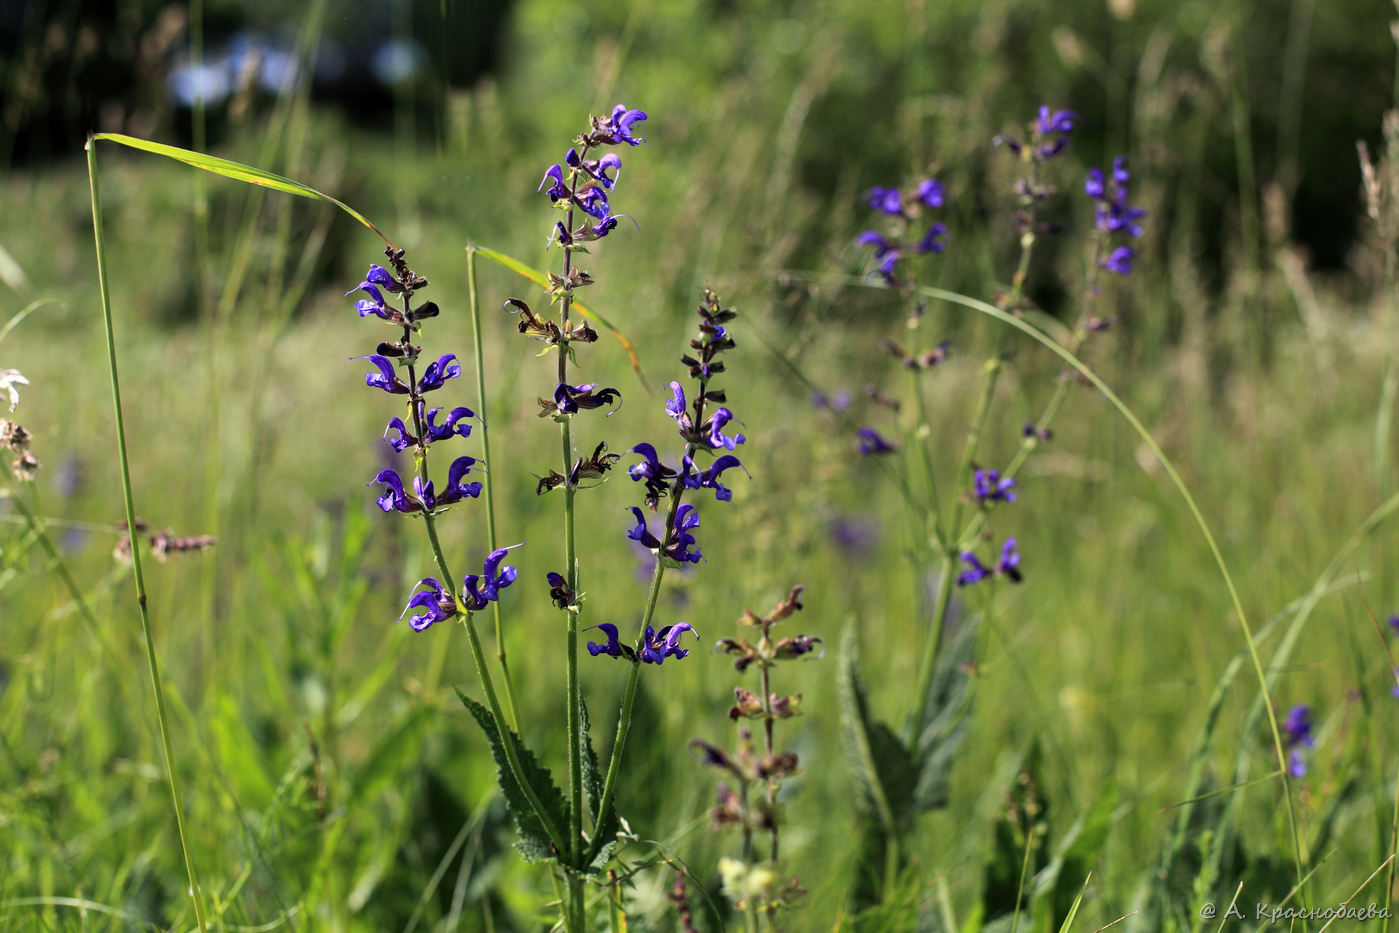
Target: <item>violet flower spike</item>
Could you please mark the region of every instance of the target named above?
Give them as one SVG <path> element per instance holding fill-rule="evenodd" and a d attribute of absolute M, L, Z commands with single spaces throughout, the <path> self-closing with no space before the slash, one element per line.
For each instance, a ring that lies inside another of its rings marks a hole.
<path fill-rule="evenodd" d="M 428 586 L 428 590 L 415 593 L 410 599 L 403 613 L 399 616 L 399 621 L 413 608 L 424 610 L 413 614 L 408 620 L 410 628 L 418 633 L 424 631 L 436 623 L 448 619 L 457 613 L 457 606 L 455 597 L 444 589 L 439 580 L 432 576 L 419 581 L 417 587 Z"/>
<path fill-rule="evenodd" d="M 945 193 L 943 185 L 937 180 L 930 177 L 919 184 L 916 194 L 917 199 L 929 208 L 939 208 L 943 206 Z"/>

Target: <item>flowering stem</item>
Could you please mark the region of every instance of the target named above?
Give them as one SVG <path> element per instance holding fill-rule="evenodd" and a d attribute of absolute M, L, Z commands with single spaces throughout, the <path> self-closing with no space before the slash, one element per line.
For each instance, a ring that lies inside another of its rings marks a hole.
<path fill-rule="evenodd" d="M 770 670 L 768 662 L 762 661 L 759 672 L 762 707 L 764 714 L 765 749 L 766 759 L 771 760 L 774 754 L 773 729 L 775 717 L 772 708 L 770 686 Z M 770 779 L 765 781 L 769 808 L 769 813 L 773 816 L 769 830 L 770 838 L 769 861 L 776 862 L 779 855 L 779 837 L 775 814 L 776 783 Z M 764 640 L 770 641 L 769 624 L 764 624 Z"/>
<path fill-rule="evenodd" d="M 483 356 L 482 335 L 478 292 L 476 280 L 476 247 L 467 246 L 467 268 L 469 301 L 475 348 L 478 406 L 477 418 L 482 444 L 483 458 L 489 469 L 491 461 Z M 506 653 L 506 647 L 503 635 L 499 600 L 491 603 L 497 649 L 497 659 L 502 670 L 505 697 L 512 728 L 519 733 L 518 715 Z M 493 552 L 498 548 L 494 508 L 493 483 L 488 477 L 485 488 L 488 547 Z"/>
<path fill-rule="evenodd" d="M 964 502 L 960 497 L 954 503 L 949 529 L 953 537 L 940 539 L 943 556 L 938 591 L 932 623 L 933 627 L 920 666 L 910 740 L 917 743 L 925 725 L 927 693 L 936 670 L 949 609 L 952 583 L 961 542 L 967 538 L 962 523 Z M 986 376 L 982 394 L 954 480 L 959 484 L 970 475 L 984 427 L 989 416 L 997 385 L 1004 366 L 1001 358 L 1006 332 L 998 334 L 996 354 L 986 365 Z M 1032 199 L 1027 206 L 1028 216 L 1020 242 L 1021 252 L 1006 305 L 1011 314 L 1022 299 L 1036 236 L 1034 229 L 1034 204 Z M 1037 166 L 1032 162 L 1030 184 L 1032 191 L 1037 182 Z M 979 512 L 970 522 L 979 526 L 984 514 Z"/>
<path fill-rule="evenodd" d="M 566 659 L 566 674 L 570 794 L 570 854 L 575 865 L 581 866 L 585 847 L 582 835 L 583 818 L 582 751 L 581 697 L 578 673 L 579 609 L 575 600 L 566 609 L 568 624 Z M 575 491 L 572 480 L 572 462 L 571 416 L 565 415 L 561 421 L 561 469 L 563 473 L 565 574 L 571 593 L 580 592 L 575 541 Z M 571 298 L 571 290 L 566 290 L 562 297 L 560 314 L 562 341 L 556 348 L 558 353 L 558 383 L 567 385 Z M 564 247 L 563 280 L 568 284 L 572 271 L 572 250 Z M 578 189 L 577 173 L 571 175 L 570 206 Z M 574 210 L 571 205 L 566 214 L 565 226 L 570 232 L 573 228 Z M 584 145 L 581 158 L 586 158 L 588 146 Z"/>
<path fill-rule="evenodd" d="M 197 925 L 201 932 L 207 930 L 205 906 L 186 827 L 159 667 L 154 645 L 136 531 L 136 521 L 122 408 L 101 213 L 101 204 L 94 142 L 90 137 L 86 146 L 100 295 L 105 329 L 117 435 L 119 460 L 134 579 L 149 671 L 151 676 L 160 735 L 179 838 Z"/>

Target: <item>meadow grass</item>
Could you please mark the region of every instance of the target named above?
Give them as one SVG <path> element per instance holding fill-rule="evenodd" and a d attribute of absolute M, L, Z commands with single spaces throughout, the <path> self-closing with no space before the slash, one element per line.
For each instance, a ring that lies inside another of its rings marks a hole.
<path fill-rule="evenodd" d="M 662 599 L 665 619 L 692 621 L 708 647 L 747 606 L 762 609 L 795 582 L 807 585 L 803 629 L 825 635 L 825 659 L 782 671 L 783 689 L 804 694 L 803 717 L 783 724 L 805 772 L 787 784 L 782 847 L 809 893 L 791 929 L 937 929 L 948 920 L 978 929 L 987 869 L 1002 853 L 997 822 L 1028 761 L 1053 847 L 1084 814 L 1098 813 L 1102 846 L 1070 891 L 1087 886 L 1074 929 L 1097 929 L 1163 895 L 1174 909 L 1161 928 L 1197 928 L 1199 905 L 1238 900 L 1251 920 L 1254 901 L 1281 902 L 1298 872 L 1260 695 L 1219 571 L 1188 511 L 1141 440 L 1094 390 L 1076 386 L 1054 437 L 1023 473 L 1016 509 L 1027 583 L 956 596 L 960 613 L 982 613 L 973 709 L 951 776 L 951 803 L 910 832 L 910 868 L 885 891 L 885 906 L 858 917 L 851 901 L 857 792 L 840 742 L 836 646 L 854 630 L 871 706 L 896 725 L 907 710 L 931 613 L 935 568 L 919 564 L 888 474 L 857 455 L 850 430 L 809 405 L 810 388 L 901 387 L 876 338 L 955 338 L 959 350 L 928 383 L 933 450 L 952 467 L 975 405 L 980 364 L 1004 341 L 1008 362 L 980 460 L 1004 464 L 1049 395 L 1062 364 L 964 308 L 935 301 L 914 337 L 895 295 L 849 283 L 863 188 L 916 172 L 936 158 L 951 167 L 954 242 L 924 280 L 986 299 L 1014 264 L 1004 168 L 984 153 L 989 136 L 1033 112 L 1023 91 L 1037 73 L 1080 89 L 1086 79 L 1033 43 L 1025 62 L 985 53 L 972 74 L 918 59 L 896 18 L 837 6 L 808 24 L 763 7 L 761 29 L 726 16 L 710 21 L 698 7 L 648 17 L 639 4 L 593 11 L 526 3 L 517 12 L 513 45 L 533 67 L 453 97 L 432 142 L 388 141 L 306 102 L 290 101 L 268 132 L 251 123 L 230 135 L 218 152 L 304 180 L 349 202 L 411 250 L 446 314 L 432 323 L 434 342 L 465 349 L 473 340 L 467 312 L 466 246 L 484 244 L 543 267 L 544 212 L 533 193 L 554 138 L 618 96 L 651 111 L 646 159 L 628 163 L 627 197 L 644 235 L 616 236 L 593 259 L 607 273 L 587 297 L 634 341 L 652 390 L 670 379 L 699 285 L 711 283 L 745 315 L 728 394 L 752 439 L 733 508 L 704 510 L 707 563 Z M 137 514 L 181 533 L 220 537 L 213 552 L 145 568 L 188 829 L 214 928 L 226 929 L 541 929 L 552 921 L 544 880 L 510 852 L 486 745 L 447 688 L 425 690 L 435 644 L 391 623 L 431 554 L 359 487 L 379 468 L 382 413 L 360 402 L 363 348 L 338 284 L 377 256 L 376 239 L 324 207 L 207 179 L 209 244 L 190 234 L 197 223 L 195 173 L 151 158 L 103 151 L 104 209 Z M 1395 608 L 1392 518 L 1371 516 L 1396 489 L 1381 388 L 1393 364 L 1393 304 L 1362 252 L 1349 273 L 1328 278 L 1295 271 L 1290 235 L 1261 231 L 1248 245 L 1203 258 L 1190 213 L 1215 196 L 1200 116 L 1171 117 L 1160 102 L 1195 76 L 1188 67 L 1128 86 L 1124 63 L 1089 97 L 1110 119 L 1101 145 L 1127 142 L 1159 235 L 1133 282 L 1114 297 L 1123 323 L 1085 353 L 1171 457 L 1214 530 L 1258 641 L 1278 709 L 1315 707 L 1318 744 L 1293 787 L 1309 904 L 1335 904 L 1358 888 L 1393 851 L 1396 758 L 1386 618 Z M 0 526 L 0 923 L 21 929 L 192 928 L 130 581 L 110 557 L 122 513 L 82 167 L 75 162 L 9 173 L 0 241 L 29 284 L 8 281 L 0 313 L 52 297 L 0 342 L 0 366 L 19 366 L 31 382 L 17 416 L 32 429 L 46 468 L 23 497 L 52 543 L 86 530 L 59 569 L 18 508 Z M 624 781 L 635 859 L 628 905 L 636 928 L 674 928 L 666 893 L 675 873 L 663 860 L 690 866 L 695 914 L 711 924 L 719 897 L 714 866 L 731 843 L 704 828 L 714 782 L 686 752 L 690 739 L 725 740 L 733 676 L 729 662 L 702 650 L 644 689 Z M 522 282 L 487 262 L 477 266 L 491 402 L 492 464 L 501 540 L 553 542 L 558 505 L 535 495 L 533 475 L 556 466 L 557 442 L 535 417 L 539 364 L 497 308 Z M 523 556 L 518 590 L 502 616 L 523 733 L 561 775 L 567 755 L 554 688 L 561 666 L 539 643 L 560 633 L 542 581 L 549 559 Z M 632 619 L 646 589 L 622 546 L 631 491 L 622 477 L 578 501 L 593 621 Z M 606 335 L 579 377 L 621 386 L 627 403 L 605 423 L 614 450 L 649 436 L 661 405 Z M 1053 312 L 1081 281 L 1083 260 L 1056 244 L 1031 269 L 1032 294 Z M 583 665 L 583 691 L 600 737 L 625 676 L 622 665 Z M 456 553 L 486 551 L 485 521 L 453 522 L 443 530 Z M 454 636 L 441 683 L 477 689 L 468 653 Z M 837 522 L 864 521 L 876 532 L 867 548 L 843 551 L 831 531 Z M 1214 105 L 1234 136 L 1242 102 L 1226 76 Z M 86 481 L 74 496 L 61 496 L 51 480 L 70 455 Z M 996 16 L 951 8 L 941 23 L 996 32 Z M 899 78 L 887 121 L 871 121 L 880 80 Z M 1223 210 L 1231 232 L 1267 220 L 1232 202 Z M 1170 877 L 1159 877 L 1163 846 L 1184 853 Z M 1007 6 L 1006 44 L 1030 7 Z M 1177 830 L 1181 810 L 1164 808 L 1210 793 Z M 544 54 L 566 35 L 581 57 Z M 1151 15 L 1188 42 L 1191 24 Z M 1385 874 L 1357 899 L 1382 903 Z"/>

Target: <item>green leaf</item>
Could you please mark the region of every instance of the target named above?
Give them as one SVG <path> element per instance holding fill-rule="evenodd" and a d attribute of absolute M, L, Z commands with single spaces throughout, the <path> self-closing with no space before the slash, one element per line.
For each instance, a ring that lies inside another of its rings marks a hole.
<path fill-rule="evenodd" d="M 650 384 L 641 368 L 638 355 L 632 343 L 623 332 L 601 315 L 585 306 L 575 298 L 570 307 L 585 317 L 590 318 L 598 323 L 613 335 L 622 345 L 629 358 L 631 366 L 646 389 L 650 392 Z M 521 261 L 498 251 L 486 247 L 472 246 L 469 249 L 541 287 L 546 287 L 545 276 Z"/>
<path fill-rule="evenodd" d="M 543 825 L 533 810 L 526 795 L 512 774 L 502 741 L 502 731 L 514 745 L 524 777 L 556 826 L 569 826 L 569 808 L 561 790 L 554 784 L 550 771 L 543 767 L 515 733 L 507 727 L 498 728 L 495 719 L 489 709 L 457 690 L 458 696 L 485 733 L 498 768 L 497 781 L 504 794 L 508 809 L 514 818 L 519 832 L 516 847 L 528 861 L 543 861 L 558 860 L 559 854 L 554 848 Z"/>
<path fill-rule="evenodd" d="M 914 795 L 914 805 L 919 813 L 945 807 L 948 801 L 951 770 L 965 735 L 971 709 L 971 678 L 965 671 L 966 665 L 974 659 L 980 617 L 973 617 L 965 620 L 945 645 L 923 701 L 922 722 L 926 723 L 921 735 L 915 738 L 917 779 Z"/>
<path fill-rule="evenodd" d="M 339 200 L 298 182 L 255 167 L 193 151 L 121 134 L 99 133 L 90 138 L 88 145 L 99 140 L 109 141 L 128 147 L 166 157 L 205 171 L 242 182 L 335 205 L 357 221 L 383 238 L 388 245 L 393 245 L 383 233 L 365 217 Z"/>
<path fill-rule="evenodd" d="M 590 736 L 590 721 L 587 706 L 584 701 L 580 706 L 583 741 L 582 756 L 583 781 L 590 808 L 597 820 L 604 787 L 599 761 Z M 603 821 L 594 827 L 593 838 L 603 840 L 598 852 L 584 871 L 597 874 L 606 866 L 617 843 L 617 832 L 620 826 L 620 821 L 614 804 Z"/>
<path fill-rule="evenodd" d="M 1067 921 L 1074 910 L 1076 890 L 1082 896 L 1076 880 L 1088 876 L 1102 851 L 1114 822 L 1119 795 L 1117 781 L 1109 781 L 1088 810 L 1080 814 L 1061 841 L 1049 865 L 1037 880 L 1037 894 L 1050 891 L 1053 916 Z"/>

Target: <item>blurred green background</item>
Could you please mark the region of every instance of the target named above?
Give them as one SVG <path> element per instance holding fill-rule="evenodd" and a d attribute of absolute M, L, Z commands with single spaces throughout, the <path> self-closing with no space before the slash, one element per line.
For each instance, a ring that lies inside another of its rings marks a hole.
<path fill-rule="evenodd" d="M 897 435 L 918 426 L 867 401 L 867 386 L 900 396 L 908 379 L 877 343 L 957 341 L 957 354 L 929 380 L 931 432 L 951 474 L 976 402 L 980 364 L 999 347 L 1009 355 L 980 462 L 1006 462 L 1061 376 L 1057 359 L 966 309 L 935 303 L 912 334 L 894 293 L 847 284 L 867 262 L 851 242 L 872 220 L 860 193 L 935 174 L 948 185 L 948 251 L 919 268 L 922 281 L 989 300 L 1015 269 L 1014 164 L 989 146 L 1050 103 L 1082 117 L 1045 213 L 1067 227 L 1034 254 L 1028 294 L 1049 319 L 1076 320 L 1087 265 L 1082 171 L 1130 152 L 1134 199 L 1152 212 L 1136 275 L 1104 293 L 1118 324 L 1085 354 L 1175 460 L 1211 522 L 1256 627 L 1308 592 L 1346 541 L 1361 533 L 1284 655 L 1279 624 L 1261 640 L 1277 705 L 1313 704 L 1319 739 L 1295 796 L 1313 903 L 1347 898 L 1392 851 L 1395 789 L 1393 666 L 1372 622 L 1396 610 L 1393 530 L 1361 524 L 1394 490 L 1394 188 L 1382 177 L 1376 223 L 1367 216 L 1355 141 L 1380 155 L 1395 83 L 1393 8 L 1383 2 L 672 2 L 94 4 L 1 1 L 0 319 L 45 302 L 0 341 L 0 363 L 30 378 L 18 411 L 44 467 L 23 500 L 43 518 L 87 611 L 9 502 L 0 504 L 0 922 L 12 930 L 192 928 L 129 575 L 111 556 L 122 511 L 82 144 L 88 131 L 120 132 L 211 151 L 303 181 L 356 207 L 405 248 L 445 314 L 426 329 L 429 351 L 469 355 L 465 246 L 488 245 L 545 269 L 552 213 L 534 187 L 593 114 L 620 102 L 647 110 L 646 147 L 627 150 L 613 208 L 634 217 L 586 257 L 597 282 L 584 297 L 636 343 L 649 389 L 610 337 L 580 351 L 580 379 L 620 387 L 627 402 L 615 416 L 579 419 L 579 449 L 667 438 L 659 387 L 676 377 L 704 285 L 741 311 L 724 386 L 749 438 L 731 506 L 702 505 L 704 563 L 664 594 L 663 621 L 689 620 L 708 645 L 800 582 L 808 607 L 793 625 L 828 642 L 825 659 L 779 669 L 777 689 L 804 694 L 804 716 L 778 726 L 805 769 L 785 790 L 785 861 L 810 891 L 790 930 L 981 928 L 1008 794 L 1031 760 L 1048 855 L 1109 786 L 1116 792 L 1077 929 L 1095 929 L 1138 909 L 1136 929 L 1193 928 L 1205 900 L 1282 901 L 1294 869 L 1278 780 L 1211 797 L 1167 872 L 1159 860 L 1196 765 L 1214 788 L 1276 769 L 1268 734 L 1243 727 L 1258 693 L 1223 583 L 1187 510 L 1139 439 L 1094 391 L 1077 388 L 1003 521 L 1020 539 L 1026 583 L 958 594 L 982 623 L 969 728 L 952 772 L 952 805 L 919 820 L 907 870 L 874 910 L 855 903 L 857 792 L 840 740 L 836 646 L 853 627 L 875 710 L 900 723 L 926 635 L 935 570 L 912 557 L 908 516 L 886 473 L 856 454 L 855 423 Z M 146 155 L 104 146 L 98 153 L 138 512 L 154 527 L 219 537 L 216 549 L 148 566 L 150 601 L 173 708 L 177 755 L 202 882 L 226 929 L 545 929 L 549 883 L 512 853 L 484 741 L 448 690 L 424 692 L 433 652 L 446 651 L 446 682 L 476 689 L 462 634 L 445 625 L 420 636 L 392 623 L 432 561 L 413 523 L 380 514 L 364 485 L 387 456 L 377 436 L 397 407 L 362 388 L 362 356 L 385 337 L 341 296 L 382 253 L 378 239 L 324 206 L 239 185 Z M 520 278 L 480 265 L 498 519 L 522 576 L 502 602 L 525 733 L 563 773 L 562 623 L 542 580 L 562 563 L 557 500 L 535 495 L 536 477 L 558 467 L 556 431 L 534 415 L 554 369 L 499 308 L 507 296 L 548 303 Z M 630 860 L 681 859 L 710 889 L 691 884 L 700 929 L 718 929 L 717 859 L 738 844 L 706 828 L 715 780 L 686 749 L 692 737 L 728 742 L 734 673 L 728 660 L 703 650 L 647 675 L 620 799 L 640 843 Z M 645 592 L 641 559 L 623 536 L 639 491 L 617 474 L 580 500 L 586 623 L 635 624 Z M 679 929 L 661 862 L 631 879 L 633 929 Z M 585 657 L 584 690 L 606 749 L 625 666 Z M 454 564 L 465 568 L 486 551 L 480 505 L 468 502 L 443 521 Z M 847 421 L 811 406 L 812 389 L 855 396 Z M 1222 698 L 1216 729 L 1196 752 L 1216 688 Z M 1385 902 L 1383 873 L 1359 900 Z"/>

